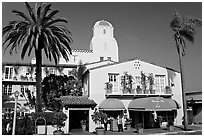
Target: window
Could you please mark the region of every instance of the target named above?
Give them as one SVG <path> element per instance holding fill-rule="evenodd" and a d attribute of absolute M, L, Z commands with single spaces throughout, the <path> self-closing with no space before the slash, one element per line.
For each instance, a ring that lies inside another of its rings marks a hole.
<path fill-rule="evenodd" d="M 105 34 L 106 33 L 106 29 L 103 29 L 103 33 Z"/>
<path fill-rule="evenodd" d="M 165 75 L 155 75 L 155 85 L 156 91 L 160 91 L 160 92 L 164 91 L 165 85 Z"/>
<path fill-rule="evenodd" d="M 77 55 L 73 55 L 73 62 L 77 62 Z"/>
<path fill-rule="evenodd" d="M 54 68 L 50 68 L 50 74 L 57 74 L 57 70 Z"/>
<path fill-rule="evenodd" d="M 69 70 L 68 71 L 68 75 L 71 75 L 71 72 L 73 71 Z"/>
<path fill-rule="evenodd" d="M 14 110 L 11 108 L 6 108 L 4 109 L 5 111 L 5 118 L 11 118 L 11 115 L 13 114 L 11 114 Z"/>
<path fill-rule="evenodd" d="M 141 84 L 141 77 L 139 76 L 135 76 L 135 82 L 136 86 L 142 85 Z"/>
<path fill-rule="evenodd" d="M 108 57 L 108 61 L 112 60 L 111 59 L 111 57 Z"/>
<path fill-rule="evenodd" d="M 12 93 L 12 85 L 4 85 L 3 91 L 3 95 L 11 95 Z"/>
<path fill-rule="evenodd" d="M 110 73 L 108 74 L 109 80 L 109 81 L 113 86 L 113 88 L 112 88 L 114 92 L 119 92 L 119 88 L 118 90 L 119 86 L 118 87 L 119 83 L 119 74 L 117 73 Z"/>
<path fill-rule="evenodd" d="M 25 91 L 28 90 L 28 86 L 21 85 L 21 93 L 24 93 L 25 95 Z"/>
<path fill-rule="evenodd" d="M 100 61 L 103 61 L 104 59 L 104 57 L 100 57 Z"/>
<path fill-rule="evenodd" d="M 9 67 L 6 67 L 5 75 L 5 79 L 12 79 L 13 77 L 13 68 Z"/>

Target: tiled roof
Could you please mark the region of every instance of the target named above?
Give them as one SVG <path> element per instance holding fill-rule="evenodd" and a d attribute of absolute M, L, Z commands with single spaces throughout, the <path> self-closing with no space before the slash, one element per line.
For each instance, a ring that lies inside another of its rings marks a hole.
<path fill-rule="evenodd" d="M 77 68 L 77 65 L 71 64 L 56 64 L 58 65 L 52 64 L 42 64 L 42 67 L 56 67 L 71 68 Z M 13 62 L 2 62 L 2 65 L 7 66 L 30 66 L 33 64 L 29 63 L 25 63 Z M 35 66 L 35 64 L 32 65 Z"/>
<path fill-rule="evenodd" d="M 83 96 L 63 96 L 61 97 L 60 98 L 61 102 L 62 101 L 63 106 L 71 106 L 69 105 L 73 106 L 77 106 L 81 105 L 88 106 L 94 106 L 98 105 L 94 102 L 95 101 L 87 98 L 89 97 Z"/>
<path fill-rule="evenodd" d="M 80 49 L 73 49 L 72 52 L 76 52 L 87 53 L 93 53 L 93 50 Z"/>

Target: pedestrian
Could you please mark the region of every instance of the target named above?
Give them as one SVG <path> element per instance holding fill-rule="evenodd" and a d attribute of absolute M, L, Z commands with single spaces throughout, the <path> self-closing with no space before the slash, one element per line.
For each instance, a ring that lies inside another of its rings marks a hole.
<path fill-rule="evenodd" d="M 10 135 L 11 133 L 11 122 L 8 122 L 8 123 L 6 127 L 7 134 Z"/>
<path fill-rule="evenodd" d="M 123 123 L 122 120 L 122 116 L 118 116 L 118 132 L 121 132 L 119 131 L 123 132 L 123 125 L 122 127 Z"/>
<path fill-rule="evenodd" d="M 104 119 L 104 123 L 105 131 L 107 131 L 107 127 L 108 121 L 107 119 Z"/>

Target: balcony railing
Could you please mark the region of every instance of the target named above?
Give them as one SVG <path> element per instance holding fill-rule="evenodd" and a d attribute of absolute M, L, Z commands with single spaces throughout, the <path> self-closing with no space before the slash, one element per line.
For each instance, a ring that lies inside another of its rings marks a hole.
<path fill-rule="evenodd" d="M 172 91 L 170 90 L 165 90 L 161 91 L 153 90 L 152 91 L 148 90 L 142 90 L 138 91 L 134 90 L 129 91 L 123 90 L 119 90 L 115 91 L 108 89 L 110 90 L 106 90 L 106 95 L 172 95 Z"/>

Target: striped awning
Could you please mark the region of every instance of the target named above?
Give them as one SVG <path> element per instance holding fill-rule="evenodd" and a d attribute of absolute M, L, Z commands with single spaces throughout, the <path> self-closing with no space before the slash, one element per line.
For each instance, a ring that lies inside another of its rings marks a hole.
<path fill-rule="evenodd" d="M 129 110 L 138 111 L 170 111 L 175 110 L 180 108 L 179 104 L 174 100 L 170 98 L 167 99 L 162 97 L 150 97 L 148 98 L 140 98 L 132 100 L 129 104 L 128 108 Z"/>
<path fill-rule="evenodd" d="M 124 105 L 120 100 L 112 98 L 108 98 L 110 99 L 106 99 L 104 100 L 100 103 L 98 108 L 100 109 L 98 110 L 111 111 L 118 111 L 125 110 L 125 106 Z"/>

